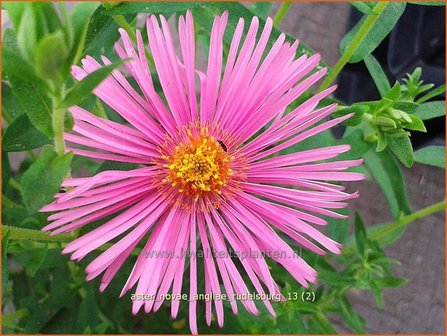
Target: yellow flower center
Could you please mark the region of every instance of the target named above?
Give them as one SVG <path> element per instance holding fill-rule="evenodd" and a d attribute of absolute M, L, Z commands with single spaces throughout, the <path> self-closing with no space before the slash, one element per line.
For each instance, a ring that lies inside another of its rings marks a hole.
<path fill-rule="evenodd" d="M 208 134 L 208 129 L 204 126 L 200 131 L 199 135 L 194 136 L 190 130 L 187 132 L 189 140 L 175 147 L 175 154 L 168 156 L 162 156 L 166 161 L 165 167 L 169 169 L 169 173 L 163 181 L 165 183 L 169 182 L 173 187 L 177 187 L 179 192 L 193 196 L 196 200 L 204 193 L 220 193 L 221 188 L 226 186 L 228 179 L 233 173 L 231 167 L 231 162 L 234 158 L 228 155 L 224 144 Z"/>

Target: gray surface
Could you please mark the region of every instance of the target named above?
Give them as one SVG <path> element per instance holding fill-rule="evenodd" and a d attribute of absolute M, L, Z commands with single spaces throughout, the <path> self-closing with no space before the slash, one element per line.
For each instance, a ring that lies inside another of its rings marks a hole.
<path fill-rule="evenodd" d="M 385 249 L 389 256 L 400 261 L 401 265 L 393 267 L 396 274 L 411 281 L 405 286 L 398 289 L 391 289 L 384 292 L 384 304 L 381 310 L 377 309 L 372 296 L 360 291 L 351 295 L 355 307 L 368 321 L 367 333 L 385 333 L 389 334 L 402 333 L 445 333 L 445 217 L 443 212 L 438 214 L 413 222 L 399 242 Z M 285 31 L 295 36 L 321 54 L 324 60 L 330 65 L 334 65 L 338 58 L 338 44 L 345 33 L 350 7 L 348 3 L 294 3 L 280 26 Z M 411 169 L 406 169 L 405 174 L 412 210 L 418 210 L 443 199 L 445 194 L 445 179 L 444 170 L 420 165 L 416 165 Z M 366 224 L 384 223 L 392 219 L 379 187 L 374 182 L 365 181 L 357 184 L 361 197 L 351 206 L 361 214 Z M 349 334 L 349 330 L 339 329 Z"/>

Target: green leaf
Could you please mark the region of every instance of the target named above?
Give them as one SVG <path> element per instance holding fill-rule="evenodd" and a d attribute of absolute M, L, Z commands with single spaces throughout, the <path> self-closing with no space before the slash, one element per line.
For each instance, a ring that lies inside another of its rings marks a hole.
<path fill-rule="evenodd" d="M 373 3 L 355 1 L 353 2 L 349 2 L 349 4 L 356 8 L 359 11 L 364 14 L 371 15 L 375 15 L 375 13 L 373 9 L 374 7 L 374 3 Z"/>
<path fill-rule="evenodd" d="M 16 97 L 13 94 L 10 86 L 3 82 L 2 83 L 2 110 L 3 116 L 7 122 L 11 122 L 21 114 L 24 112 L 22 108 L 18 102 Z M 5 114 L 9 116 L 10 120 L 7 120 Z"/>
<path fill-rule="evenodd" d="M 105 14 L 106 10 L 103 6 L 99 6 L 92 15 L 89 22 L 85 40 L 85 46 L 83 54 L 88 54 L 95 58 L 98 58 L 102 55 L 110 55 L 116 41 L 118 41 L 120 37 L 118 30 L 120 28 L 113 18 L 113 17 Z M 136 15 L 125 17 L 130 21 L 134 19 Z"/>
<path fill-rule="evenodd" d="M 354 115 L 348 119 L 343 122 L 344 125 L 349 126 L 355 126 L 359 125 L 362 121 L 362 118 L 365 112 L 366 113 L 369 109 L 369 107 L 365 105 L 353 105 L 348 107 L 339 109 L 335 111 L 332 115 L 333 118 L 344 116 L 349 114 L 354 113 Z"/>
<path fill-rule="evenodd" d="M 408 3 L 414 4 L 428 6 L 445 6 L 446 3 L 443 1 L 411 1 Z"/>
<path fill-rule="evenodd" d="M 312 328 L 314 328 L 318 331 L 317 333 L 333 334 L 337 334 L 337 331 L 328 318 L 322 313 L 317 313 L 311 316 L 315 319 L 313 319 L 309 321 L 312 326 Z"/>
<path fill-rule="evenodd" d="M 410 130 L 422 132 L 426 132 L 427 131 L 425 127 L 424 122 L 418 116 L 409 114 L 408 116 L 411 120 L 411 122 L 406 124 L 404 124 L 404 128 Z"/>
<path fill-rule="evenodd" d="M 340 140 L 340 144 L 347 144 L 351 146 L 351 148 L 348 152 L 340 154 L 337 158 L 337 160 L 350 160 L 362 158 L 364 154 L 370 150 L 370 144 L 365 141 L 363 133 L 360 129 L 353 129 L 351 132 L 346 132 L 342 139 Z"/>
<path fill-rule="evenodd" d="M 255 15 L 265 20 L 269 15 L 272 8 L 273 3 L 271 2 L 256 2 L 248 8 L 255 14 Z"/>
<path fill-rule="evenodd" d="M 6 61 L 11 63 L 11 72 L 8 76 L 9 83 L 15 98 L 17 98 L 18 103 L 23 109 L 36 128 L 51 138 L 53 134 L 51 116 L 52 111 L 51 102 L 46 93 L 46 88 L 38 78 L 30 71 L 23 72 L 24 77 L 15 76 L 24 70 L 19 70 L 14 68 L 14 61 Z M 5 56 L 5 50 L 9 49 L 11 53 L 16 53 L 15 47 L 16 42 L 13 31 L 7 28 L 3 36 L 3 56 Z M 19 57 L 17 54 L 13 57 Z"/>
<path fill-rule="evenodd" d="M 22 17 L 19 26 L 17 30 L 17 41 L 19 49 L 21 53 L 24 58 L 30 61 L 33 59 L 34 52 L 37 42 L 37 25 L 34 7 L 33 7 L 32 3 L 29 3 L 24 7 Z"/>
<path fill-rule="evenodd" d="M 138 164 L 122 162 L 110 161 L 104 161 L 101 165 L 96 172 L 96 174 L 97 174 L 103 171 L 112 170 L 132 170 L 138 167 Z"/>
<path fill-rule="evenodd" d="M 232 39 L 233 34 L 239 18 L 244 18 L 246 25 L 250 23 L 253 16 L 255 16 L 253 12 L 239 2 L 209 2 L 198 7 L 192 9 L 194 16 L 195 22 L 202 26 L 206 31 L 211 32 L 213 21 L 216 15 L 220 15 L 227 9 L 229 13 L 228 24 L 224 36 L 225 43 L 230 44 Z M 266 46 L 266 50 L 269 50 L 273 45 L 273 44 L 282 32 L 275 27 L 273 27 L 270 38 Z M 297 55 L 303 55 L 301 54 L 311 55 L 315 54 L 315 51 L 305 44 L 301 42 L 298 47 L 297 51 Z M 290 35 L 286 35 L 286 41 L 295 42 L 296 38 Z M 259 26 L 262 28 L 265 24 L 265 20 L 259 18 Z M 328 67 L 326 63 L 320 61 L 318 68 Z"/>
<path fill-rule="evenodd" d="M 80 103 L 103 81 L 110 75 L 112 71 L 124 62 L 124 59 L 113 63 L 109 65 L 101 67 L 101 68 L 89 74 L 83 79 L 79 82 L 74 85 L 67 94 L 65 100 L 60 104 L 59 108 L 67 108 L 71 106 L 76 105 Z"/>
<path fill-rule="evenodd" d="M 59 156 L 55 152 L 52 146 L 48 145 L 43 148 L 37 161 L 31 165 L 29 169 L 22 175 L 23 199 L 29 213 L 34 213 L 43 206 L 50 203 L 53 199 L 54 195 L 58 192 L 62 182 L 69 172 L 70 164 L 73 154 L 72 152 Z"/>
<path fill-rule="evenodd" d="M 443 84 L 429 92 L 423 96 L 417 99 L 418 104 L 419 103 L 422 103 L 427 101 L 431 99 L 440 95 L 446 91 L 446 87 L 445 84 Z"/>
<path fill-rule="evenodd" d="M 343 295 L 338 301 L 340 308 L 341 315 L 345 323 L 356 333 L 361 333 L 361 334 L 365 333 L 364 327 L 364 323 L 351 304 L 347 296 Z"/>
<path fill-rule="evenodd" d="M 359 214 L 357 212 L 355 215 L 355 238 L 357 250 L 359 255 L 362 257 L 365 255 L 365 247 L 367 239 L 366 230 L 362 220 Z"/>
<path fill-rule="evenodd" d="M 372 293 L 375 301 L 378 308 L 381 309 L 383 305 L 383 296 L 381 290 L 375 282 L 374 281 L 370 283 Z"/>
<path fill-rule="evenodd" d="M 26 114 L 22 114 L 15 119 L 7 128 L 4 134 L 2 141 L 2 149 L 7 152 L 17 152 L 24 151 L 40 147 L 45 144 L 50 143 L 50 139 L 33 126 Z"/>
<path fill-rule="evenodd" d="M 2 244 L 1 242 L 2 249 L 1 253 L 2 257 L 2 293 L 5 293 L 5 291 L 9 278 L 9 274 L 8 259 L 7 254 L 9 242 L 9 234 L 5 234 L 7 235 L 2 236 Z"/>
<path fill-rule="evenodd" d="M 340 243 L 344 242 L 348 235 L 349 224 L 349 220 L 347 219 L 343 219 L 329 218 L 328 221 L 327 229 L 329 234 L 332 239 Z M 347 216 L 349 213 L 347 209 L 341 209 L 337 212 L 343 215 Z"/>
<path fill-rule="evenodd" d="M 43 78 L 47 78 L 54 81 L 62 82 L 67 74 L 62 73 L 66 59 L 68 55 L 68 51 L 62 31 L 58 31 L 54 33 L 46 35 L 38 44 L 35 53 L 35 64 L 38 75 Z"/>
<path fill-rule="evenodd" d="M 385 276 L 387 277 L 376 279 L 376 283 L 379 288 L 398 288 L 403 286 L 407 284 L 408 280 L 403 278 L 390 276 Z"/>
<path fill-rule="evenodd" d="M 443 116 L 445 116 L 446 106 L 446 105 L 445 101 L 432 101 L 434 102 L 429 102 L 421 104 L 416 111 L 414 115 L 415 115 L 422 119 L 423 120 L 427 120 Z"/>
<path fill-rule="evenodd" d="M 401 170 L 393 157 L 388 151 L 379 152 L 369 151 L 364 155 L 365 163 L 370 172 L 381 188 L 388 203 L 392 214 L 395 219 L 399 218 L 400 213 L 409 214 L 411 211 L 404 181 Z"/>
<path fill-rule="evenodd" d="M 18 31 L 23 14 L 24 14 L 25 8 L 28 4 L 25 2 L 18 2 L 4 1 L 6 2 L 2 2 L 2 7 L 7 10 L 9 19 L 10 19 L 15 30 Z"/>
<path fill-rule="evenodd" d="M 38 24 L 37 27 L 38 30 L 37 33 L 38 40 L 45 36 L 45 35 L 50 34 L 64 27 L 63 26 L 60 18 L 54 4 L 50 2 L 36 2 L 32 4 L 34 9 Z"/>
<path fill-rule="evenodd" d="M 34 68 L 26 61 L 15 51 L 11 48 L 5 45 L 2 50 L 2 63 L 4 74 L 10 77 L 19 78 L 27 81 L 31 81 L 45 89 L 46 85 L 40 78 L 39 79 L 36 75 Z"/>
<path fill-rule="evenodd" d="M 418 150 L 414 152 L 414 157 L 415 161 L 424 164 L 438 167 L 445 168 L 445 160 L 446 162 L 445 155 L 446 157 L 445 150 L 445 146 L 428 146 Z"/>
<path fill-rule="evenodd" d="M 33 125 L 43 133 L 49 137 L 53 137 L 52 122 L 51 116 L 52 112 L 51 102 L 45 91 L 33 82 L 23 80 L 10 76 L 9 78 L 13 93 L 29 118 Z"/>
<path fill-rule="evenodd" d="M 372 52 L 385 38 L 391 31 L 404 11 L 406 4 L 402 2 L 395 2 L 393 3 L 389 3 L 387 7 L 379 14 L 373 14 L 375 15 L 380 15 L 374 25 L 354 53 L 349 62 L 352 63 L 356 63 L 362 60 Z M 347 48 L 352 42 L 355 35 L 356 35 L 366 19 L 368 15 L 364 15 L 360 21 L 355 25 L 353 29 L 348 32 L 342 40 L 340 46 L 341 55 L 345 52 Z"/>
<path fill-rule="evenodd" d="M 384 99 L 385 98 L 391 101 L 395 101 L 396 100 L 400 97 L 401 93 L 401 85 L 396 80 L 396 82 L 392 88 L 384 95 Z"/>
<path fill-rule="evenodd" d="M 191 9 L 200 6 L 204 4 L 204 2 L 121 2 L 120 4 L 106 11 L 105 14 L 110 15 L 117 15 L 136 14 L 143 13 L 158 14 L 162 14 L 166 16 L 170 15 L 176 12 L 186 11 L 187 9 Z"/>
<path fill-rule="evenodd" d="M 71 58 L 67 59 L 67 67 L 71 66 L 71 64 L 77 64 L 82 55 L 83 50 L 85 45 L 86 36 L 88 27 L 88 23 L 92 15 L 98 6 L 98 3 L 94 2 L 79 2 L 74 8 L 70 15 L 70 21 L 73 26 L 73 32 L 74 38 L 73 45 L 73 49 L 70 54 L 71 54 Z"/>
<path fill-rule="evenodd" d="M 392 108 L 406 112 L 407 114 L 411 114 L 415 113 L 419 106 L 419 104 L 414 102 L 408 101 L 395 101 Z"/>
<path fill-rule="evenodd" d="M 26 272 L 28 276 L 32 277 L 36 276 L 35 275 L 42 265 L 47 255 L 48 250 L 45 246 L 44 248 L 38 249 L 33 250 L 33 252 L 34 253 L 30 254 L 30 257 L 23 266 L 25 267 Z"/>
<path fill-rule="evenodd" d="M 408 168 L 412 167 L 414 161 L 413 152 L 413 148 L 409 137 L 407 136 L 394 137 L 388 136 L 387 141 L 388 147 L 391 151 L 399 160 L 404 166 Z"/>
<path fill-rule="evenodd" d="M 92 283 L 86 284 L 86 294 L 81 303 L 79 307 L 77 319 L 77 326 L 78 332 L 83 332 L 87 328 L 94 328 L 99 322 L 99 315 L 98 317 L 99 309 L 95 296 L 95 289 Z"/>
<path fill-rule="evenodd" d="M 378 61 L 377 61 L 373 55 L 369 54 L 364 59 L 365 64 L 379 92 L 381 97 L 384 97 L 391 88 L 387 77 Z"/>

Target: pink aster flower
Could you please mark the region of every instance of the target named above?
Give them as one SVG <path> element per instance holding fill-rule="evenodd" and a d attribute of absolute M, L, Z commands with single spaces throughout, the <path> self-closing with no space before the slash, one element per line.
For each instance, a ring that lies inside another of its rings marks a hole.
<path fill-rule="evenodd" d="M 258 41 L 259 20 L 254 17 L 243 40 L 244 20 L 240 19 L 234 33 L 225 67 L 223 63 L 223 37 L 227 23 L 227 13 L 215 18 L 211 34 L 207 70 L 203 73 L 196 69 L 193 15 L 189 12 L 178 20 L 180 52 L 176 52 L 168 23 L 161 15 L 161 28 L 154 15 L 147 19 L 149 47 L 165 97 L 160 96 L 154 88 L 141 34 L 138 30 L 136 50 L 124 30 L 120 30 L 123 45 L 115 44 L 117 54 L 123 59 L 130 58 L 124 67 L 137 83 L 141 92 L 133 88 L 123 74 L 117 70 L 93 91 L 96 95 L 127 121 L 126 125 L 100 118 L 77 106 L 70 109 L 75 121 L 73 132 L 65 134 L 65 141 L 79 146 L 66 149 L 76 154 L 96 159 L 135 163 L 141 167 L 128 171 L 104 171 L 92 177 L 66 179 L 63 184 L 69 191 L 57 195 L 53 203 L 44 207 L 41 211 L 56 212 L 49 217 L 51 223 L 43 229 L 53 234 L 72 231 L 114 214 L 114 218 L 69 243 L 63 251 L 77 261 L 112 240 L 113 244 L 86 267 L 87 281 L 102 274 L 100 290 L 104 290 L 138 244 L 143 248 L 120 295 L 132 290 L 136 294 L 144 294 L 151 299 L 132 301 L 134 315 L 144 306 L 145 313 L 158 310 L 169 292 L 174 295 L 171 301 L 172 318 L 176 317 L 179 307 L 184 275 L 189 279 L 189 324 L 192 332 L 197 334 L 196 311 L 198 293 L 210 294 L 215 299 L 206 303 L 206 321 L 210 324 L 213 304 L 220 327 L 224 322 L 223 301 L 218 295 L 226 294 L 234 314 L 239 310 L 234 296 L 243 297 L 252 285 L 268 310 L 275 315 L 269 298 L 281 295 L 263 256 L 267 255 L 286 269 L 303 286 L 316 282 L 316 272 L 283 240 L 287 236 L 301 246 L 319 254 L 340 253 L 340 245 L 315 228 L 328 223 L 323 217 L 343 218 L 333 210 L 345 207 L 346 201 L 358 195 L 345 192 L 343 186 L 327 181 L 355 181 L 363 178 L 362 174 L 344 171 L 360 164 L 361 160 L 328 162 L 349 149 L 347 145 L 332 146 L 283 155 L 279 152 L 340 123 L 350 116 L 327 120 L 337 105 L 317 108 L 319 101 L 334 91 L 333 87 L 315 95 L 286 115 L 285 108 L 325 75 L 326 69 L 314 71 L 320 59 L 319 55 L 295 57 L 298 43 L 285 42 L 285 34 L 280 35 L 269 51 L 265 49 L 273 26 L 268 18 Z M 73 66 L 72 74 L 79 81 L 103 65 L 88 55 L 82 62 L 82 67 Z M 251 313 L 257 314 L 259 309 L 248 295 L 239 302 Z M 203 261 L 204 273 L 199 275 L 197 264 Z M 204 289 L 198 287 L 198 277 L 204 277 Z M 107 57 L 102 57 L 102 64 L 111 64 Z M 237 258 L 229 254 L 229 248 L 236 252 Z M 200 91 L 194 84 L 200 78 Z"/>

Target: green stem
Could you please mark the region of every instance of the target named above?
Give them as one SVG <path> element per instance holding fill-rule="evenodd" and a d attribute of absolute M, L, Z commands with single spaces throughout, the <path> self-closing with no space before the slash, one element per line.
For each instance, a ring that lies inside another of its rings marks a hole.
<path fill-rule="evenodd" d="M 63 137 L 64 130 L 65 108 L 55 108 L 53 111 L 52 121 L 52 125 L 54 134 L 54 138 L 55 150 L 58 155 L 64 155 L 65 153 L 65 143 Z"/>
<path fill-rule="evenodd" d="M 18 182 L 13 178 L 12 177 L 9 181 L 10 186 L 20 192 L 22 192 L 22 188 L 19 182 Z"/>
<path fill-rule="evenodd" d="M 280 6 L 273 19 L 273 25 L 276 26 L 281 22 L 283 18 L 286 14 L 290 8 L 292 3 L 289 1 L 285 1 L 287 2 L 282 2 L 282 4 Z"/>
<path fill-rule="evenodd" d="M 377 232 L 368 238 L 375 241 L 381 240 L 380 239 L 387 236 L 391 232 L 397 229 L 399 229 L 416 220 L 430 215 L 445 210 L 446 206 L 446 200 L 444 200 L 435 204 L 429 206 L 418 211 L 405 216 L 403 216 L 396 221 L 388 224 L 386 229 Z"/>
<path fill-rule="evenodd" d="M 327 88 L 328 88 L 351 58 L 355 52 L 361 44 L 376 22 L 379 18 L 382 12 L 386 9 L 389 4 L 388 2 L 379 2 L 374 9 L 375 15 L 368 15 L 366 19 L 353 39 L 351 43 L 342 55 L 332 70 L 331 74 L 327 76 L 321 85 L 318 91 L 322 91 Z"/>
<path fill-rule="evenodd" d="M 415 220 L 420 219 L 438 212 L 444 211 L 446 207 L 446 200 L 444 199 L 443 201 L 433 204 L 416 212 L 403 216 L 397 220 L 393 222 L 384 224 L 378 224 L 377 226 L 381 226 L 381 229 L 368 235 L 369 240 L 378 242 L 389 235 L 394 231 L 398 230 L 404 227 Z M 354 239 L 349 239 L 346 244 L 343 250 L 343 254 L 347 254 L 354 251 L 355 247 Z M 371 231 L 377 225 L 375 225 L 368 228 L 367 231 Z"/>
<path fill-rule="evenodd" d="M 9 239 L 14 240 L 21 240 L 42 241 L 65 242 L 69 242 L 73 240 L 73 236 L 69 234 L 59 234 L 54 236 L 50 236 L 49 233 L 44 232 L 36 230 L 16 227 L 6 225 L 2 225 L 2 237 L 9 233 Z"/>

